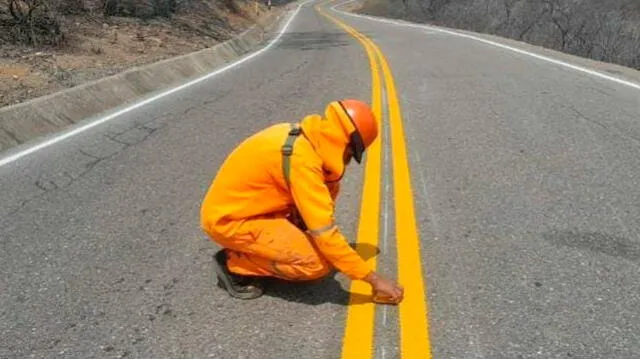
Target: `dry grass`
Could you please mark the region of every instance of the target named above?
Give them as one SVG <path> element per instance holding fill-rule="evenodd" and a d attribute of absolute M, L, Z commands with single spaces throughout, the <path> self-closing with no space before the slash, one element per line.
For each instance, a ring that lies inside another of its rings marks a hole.
<path fill-rule="evenodd" d="M 57 45 L 49 44 L 34 45 L 8 39 L 9 34 L 0 26 L 0 106 L 14 104 L 117 73 L 132 67 L 146 64 L 209 47 L 227 39 L 247 28 L 267 12 L 264 6 L 260 6 L 260 13 L 256 14 L 254 2 L 236 1 L 237 12 L 214 1 L 197 1 L 193 0 L 169 18 L 159 17 L 143 19 L 128 17 L 103 16 L 101 11 L 78 11 L 72 14 L 58 15 L 61 28 L 65 35 L 65 43 Z M 6 12 L 0 18 L 8 20 Z M 83 2 L 88 6 L 93 3 Z"/>

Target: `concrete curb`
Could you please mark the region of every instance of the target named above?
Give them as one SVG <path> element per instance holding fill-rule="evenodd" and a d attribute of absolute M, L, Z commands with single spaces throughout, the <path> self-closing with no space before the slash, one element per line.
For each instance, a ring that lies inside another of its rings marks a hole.
<path fill-rule="evenodd" d="M 128 70 L 124 72 L 19 104 L 0 108 L 0 153 L 34 139 L 62 130 L 71 125 L 116 107 L 135 102 L 150 93 L 169 88 L 190 79 L 204 75 L 242 56 L 259 48 L 274 36 L 282 19 L 289 13 L 289 6 L 273 13 L 236 37 L 210 48 Z"/>

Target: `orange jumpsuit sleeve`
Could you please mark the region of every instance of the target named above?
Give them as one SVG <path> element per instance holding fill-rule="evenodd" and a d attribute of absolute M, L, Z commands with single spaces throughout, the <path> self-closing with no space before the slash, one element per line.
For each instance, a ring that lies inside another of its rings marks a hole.
<path fill-rule="evenodd" d="M 290 190 L 295 204 L 319 250 L 332 265 L 352 279 L 361 279 L 370 273 L 371 269 L 358 253 L 349 246 L 347 241 L 338 228 L 334 221 L 334 202 L 332 196 L 334 192 L 337 196 L 337 191 L 330 191 L 328 187 L 323 180 L 323 175 L 321 167 L 303 160 L 297 163 L 291 169 Z"/>

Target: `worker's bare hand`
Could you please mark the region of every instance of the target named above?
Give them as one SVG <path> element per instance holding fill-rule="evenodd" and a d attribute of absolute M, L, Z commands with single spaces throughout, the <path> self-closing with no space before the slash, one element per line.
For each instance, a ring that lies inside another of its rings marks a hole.
<path fill-rule="evenodd" d="M 384 303 L 392 304 L 396 304 L 400 303 L 403 299 L 404 295 L 404 291 L 403 287 L 396 283 L 392 281 L 382 277 L 374 272 L 372 272 L 364 279 L 372 285 L 373 291 L 374 301 Z"/>

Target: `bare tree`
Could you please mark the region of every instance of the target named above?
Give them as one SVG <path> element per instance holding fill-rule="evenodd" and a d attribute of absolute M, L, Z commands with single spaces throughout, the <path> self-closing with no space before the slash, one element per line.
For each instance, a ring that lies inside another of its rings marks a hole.
<path fill-rule="evenodd" d="M 418 0 L 417 2 L 423 13 L 425 15 L 432 19 L 437 17 L 438 13 L 443 9 L 443 7 L 450 3 L 451 0 Z"/>
<path fill-rule="evenodd" d="M 546 7 L 542 7 L 538 4 L 528 0 L 521 8 L 516 20 L 514 20 L 514 26 L 512 36 L 519 40 L 524 40 L 530 33 L 533 29 L 543 22 L 548 13 L 549 9 Z"/>
<path fill-rule="evenodd" d="M 180 4 L 188 2 L 185 0 L 103 0 L 103 12 L 105 16 L 124 16 L 146 18 L 157 17 L 157 16 L 169 18 L 176 12 Z"/>
<path fill-rule="evenodd" d="M 600 30 L 594 38 L 595 55 L 597 59 L 607 61 L 613 61 L 627 57 L 632 57 L 633 47 L 624 45 L 631 45 L 624 33 L 623 28 L 623 15 L 619 12 L 610 12 L 605 14 L 597 19 Z"/>
<path fill-rule="evenodd" d="M 640 66 L 640 0 L 447 0 L 403 0 L 405 12 L 395 12 L 396 15 L 443 25 L 497 34 L 575 54 L 636 67 Z M 393 12 L 393 6 L 387 10 Z"/>
<path fill-rule="evenodd" d="M 87 11 L 87 7 L 84 0 L 50 0 L 50 6 L 54 7 L 57 13 L 67 15 L 75 14 L 79 14 L 85 11 Z"/>
<path fill-rule="evenodd" d="M 16 42 L 21 42 L 36 46 L 41 44 L 54 45 L 60 44 L 64 38 L 55 12 L 50 8 L 48 0 L 7 0 L 6 5 L 13 22 L 13 26 L 11 27 L 12 39 Z"/>

